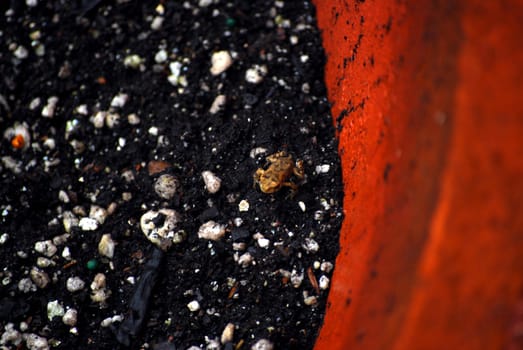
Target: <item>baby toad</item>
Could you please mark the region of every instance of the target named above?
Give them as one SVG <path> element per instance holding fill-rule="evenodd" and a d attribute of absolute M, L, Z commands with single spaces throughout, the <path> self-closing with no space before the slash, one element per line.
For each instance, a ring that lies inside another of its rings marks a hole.
<path fill-rule="evenodd" d="M 260 168 L 253 174 L 254 184 L 258 184 L 262 192 L 271 194 L 278 191 L 283 186 L 291 187 L 291 196 L 297 191 L 298 185 L 289 180 L 292 175 L 293 175 L 300 180 L 304 178 L 303 161 L 299 160 L 295 163 L 294 162 L 292 156 L 287 154 L 285 151 L 280 151 L 267 157 L 266 159 L 269 164 L 267 169 Z"/>

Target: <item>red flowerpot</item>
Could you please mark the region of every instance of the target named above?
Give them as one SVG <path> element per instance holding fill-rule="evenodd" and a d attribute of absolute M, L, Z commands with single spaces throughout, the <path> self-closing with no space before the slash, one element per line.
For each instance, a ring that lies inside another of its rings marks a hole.
<path fill-rule="evenodd" d="M 409 1 L 315 0 L 327 56 L 326 75 L 334 121 L 339 127 L 339 151 L 343 165 L 345 217 L 341 233 L 341 249 L 334 274 L 325 321 L 316 344 L 315 350 L 354 349 L 523 349 L 523 12 L 523 1 L 491 1 L 413 0 Z"/>

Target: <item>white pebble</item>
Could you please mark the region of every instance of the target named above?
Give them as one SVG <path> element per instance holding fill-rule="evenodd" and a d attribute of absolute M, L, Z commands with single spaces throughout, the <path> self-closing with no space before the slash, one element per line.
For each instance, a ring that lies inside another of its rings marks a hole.
<path fill-rule="evenodd" d="M 319 245 L 314 239 L 310 238 L 305 238 L 305 242 L 302 244 L 302 248 L 308 253 L 316 253 L 319 249 Z"/>
<path fill-rule="evenodd" d="M 122 322 L 124 318 L 123 315 L 122 315 L 118 314 L 120 315 L 115 315 L 112 317 L 112 321 L 113 323 L 118 322 Z"/>
<path fill-rule="evenodd" d="M 210 171 L 203 171 L 201 174 L 205 184 L 205 186 L 208 192 L 212 194 L 218 192 L 221 186 L 221 179 L 212 172 Z"/>
<path fill-rule="evenodd" d="M 151 24 L 151 29 L 153 30 L 157 30 L 161 29 L 164 19 L 162 16 L 155 16 Z"/>
<path fill-rule="evenodd" d="M 108 112 L 102 111 L 98 111 L 95 115 L 90 118 L 90 122 L 94 125 L 94 127 L 98 129 L 102 128 L 105 124 L 105 120 L 107 113 Z"/>
<path fill-rule="evenodd" d="M 320 266 L 320 270 L 326 272 L 326 273 L 330 273 L 331 272 L 333 268 L 333 264 L 331 262 L 325 261 L 327 262 L 322 262 Z"/>
<path fill-rule="evenodd" d="M 304 83 L 303 85 L 302 83 L 301 91 L 306 94 L 310 93 L 310 84 L 308 83 Z"/>
<path fill-rule="evenodd" d="M 312 306 L 316 305 L 318 301 L 316 296 L 305 296 L 304 294 L 304 304 L 308 306 Z"/>
<path fill-rule="evenodd" d="M 104 288 L 102 289 L 96 290 L 91 293 L 91 299 L 92 301 L 101 305 L 105 305 L 105 301 L 111 296 L 111 291 L 108 290 Z"/>
<path fill-rule="evenodd" d="M 118 93 L 118 94 L 114 96 L 110 104 L 111 107 L 117 107 L 119 108 L 124 107 L 129 98 L 128 94 L 122 93 Z"/>
<path fill-rule="evenodd" d="M 28 51 L 24 46 L 20 45 L 19 44 L 17 48 L 14 52 L 15 57 L 22 60 L 28 57 Z"/>
<path fill-rule="evenodd" d="M 232 62 L 232 58 L 229 52 L 224 50 L 216 52 L 215 51 L 212 55 L 211 60 L 211 64 L 210 73 L 215 76 L 220 74 L 226 70 L 231 66 Z"/>
<path fill-rule="evenodd" d="M 251 350 L 273 350 L 274 348 L 273 343 L 266 339 L 261 339 L 256 342 L 256 343 L 252 345 Z"/>
<path fill-rule="evenodd" d="M 33 267 L 30 272 L 30 276 L 31 280 L 35 283 L 37 287 L 42 289 L 46 287 L 49 283 L 50 279 L 47 273 L 35 267 Z"/>
<path fill-rule="evenodd" d="M 199 310 L 200 308 L 199 302 L 195 300 L 193 300 L 187 304 L 188 309 L 192 312 L 195 312 Z"/>
<path fill-rule="evenodd" d="M 304 202 L 303 201 L 300 201 L 299 200 L 298 205 L 303 212 L 307 211 L 306 210 L 306 206 Z"/>
<path fill-rule="evenodd" d="M 37 43 L 35 49 L 35 53 L 36 55 L 41 57 L 42 56 L 45 54 L 45 45 L 41 44 L 42 43 Z"/>
<path fill-rule="evenodd" d="M 322 164 L 324 165 L 320 165 L 316 166 L 315 170 L 317 174 L 328 173 L 330 169 L 330 165 L 328 164 Z"/>
<path fill-rule="evenodd" d="M 168 54 L 166 50 L 162 49 L 156 53 L 154 58 L 155 62 L 161 64 L 159 63 L 164 63 L 167 59 L 168 58 Z"/>
<path fill-rule="evenodd" d="M 235 326 L 233 323 L 228 323 L 225 327 L 221 335 L 220 340 L 222 344 L 225 344 L 233 341 Z"/>
<path fill-rule="evenodd" d="M 24 293 L 27 293 L 33 291 L 33 292 L 36 291 L 37 287 L 32 281 L 30 278 L 23 278 L 19 281 L 18 286 L 18 290 Z"/>
<path fill-rule="evenodd" d="M 239 210 L 240 212 L 244 212 L 248 211 L 250 206 L 248 201 L 246 200 L 241 200 L 239 203 Z"/>
<path fill-rule="evenodd" d="M 161 4 L 158 4 L 155 8 L 155 10 L 158 14 L 163 15 L 164 15 L 165 11 L 165 9 L 163 5 L 163 4 L 159 3 Z"/>
<path fill-rule="evenodd" d="M 73 308 L 69 308 L 65 313 L 62 318 L 62 321 L 65 325 L 73 327 L 76 325 L 77 321 L 77 310 Z"/>
<path fill-rule="evenodd" d="M 66 287 L 68 291 L 72 293 L 77 292 L 81 290 L 85 287 L 85 283 L 81 278 L 77 277 L 69 277 L 66 282 Z"/>
<path fill-rule="evenodd" d="M 34 110 L 39 107 L 41 103 L 41 99 L 38 97 L 37 97 L 30 101 L 29 108 L 30 110 Z"/>
<path fill-rule="evenodd" d="M 22 162 L 16 160 L 10 156 L 5 156 L 1 158 L 1 160 L 6 169 L 12 170 L 11 171 L 15 174 L 19 174 L 20 172 L 21 174 Z"/>
<path fill-rule="evenodd" d="M 206 336 L 205 335 L 205 340 L 207 344 L 205 348 L 205 350 L 221 350 L 221 346 L 219 341 L 218 338 L 215 338 L 211 339 L 210 337 Z"/>
<path fill-rule="evenodd" d="M 91 205 L 89 213 L 89 217 L 96 220 L 99 224 L 103 224 L 108 214 L 107 215 L 107 210 L 101 207 L 96 205 Z"/>
<path fill-rule="evenodd" d="M 171 84 L 176 86 L 178 83 L 178 77 L 179 79 L 181 73 L 182 63 L 177 61 L 169 63 L 169 68 L 171 73 L 168 78 L 168 79 Z"/>
<path fill-rule="evenodd" d="M 0 245 L 2 245 L 6 243 L 9 238 L 9 234 L 7 233 L 2 233 L 4 234 L 0 235 Z"/>
<path fill-rule="evenodd" d="M 25 340 L 28 350 L 50 350 L 49 345 L 47 339 L 36 334 L 32 333 L 29 334 L 25 333 L 23 335 L 23 339 Z"/>
<path fill-rule="evenodd" d="M 55 300 L 47 303 L 47 316 L 49 320 L 51 320 L 55 317 L 61 317 L 64 315 L 65 311 L 64 307 L 61 304 L 58 300 Z"/>
<path fill-rule="evenodd" d="M 268 152 L 268 149 L 263 147 L 256 147 L 250 150 L 250 156 L 253 160 L 254 159 L 259 155 L 264 154 Z"/>
<path fill-rule="evenodd" d="M 98 227 L 98 221 L 95 219 L 88 217 L 83 217 L 85 218 L 81 218 L 78 225 L 84 231 L 93 231 L 97 229 Z"/>
<path fill-rule="evenodd" d="M 151 210 L 143 214 L 140 220 L 140 227 L 146 238 L 161 249 L 165 251 L 169 249 L 173 243 L 173 239 L 177 239 L 175 230 L 178 224 L 181 220 L 181 216 L 177 211 L 170 209 L 161 209 L 158 211 Z M 158 221 L 161 221 L 161 226 L 156 226 Z M 163 220 L 158 220 L 160 215 Z"/>
<path fill-rule="evenodd" d="M 257 242 L 258 246 L 261 248 L 267 248 L 270 244 L 270 240 L 265 238 L 262 234 L 258 233 L 256 233 L 253 237 Z"/>
<path fill-rule="evenodd" d="M 198 236 L 200 239 L 217 240 L 218 240 L 224 236 L 226 231 L 226 226 L 221 224 L 216 223 L 216 222 L 211 220 L 201 225 L 198 231 Z"/>
<path fill-rule="evenodd" d="M 45 268 L 56 264 L 51 259 L 43 257 L 38 257 L 37 260 L 37 266 L 41 268 Z"/>
<path fill-rule="evenodd" d="M 119 148 L 123 148 L 126 144 L 127 142 L 125 138 L 119 137 L 118 140 L 118 146 Z"/>
<path fill-rule="evenodd" d="M 35 251 L 48 257 L 52 257 L 57 251 L 57 248 L 50 239 L 45 241 L 40 241 L 35 243 L 34 247 Z"/>
<path fill-rule="evenodd" d="M 113 258 L 114 254 L 115 247 L 115 243 L 112 239 L 111 235 L 109 234 L 103 234 L 101 238 L 98 245 L 98 251 L 100 255 L 107 257 L 111 259 Z"/>
<path fill-rule="evenodd" d="M 159 131 L 158 127 L 154 126 L 153 126 L 148 129 L 148 133 L 153 136 L 158 136 Z"/>
<path fill-rule="evenodd" d="M 105 116 L 105 125 L 110 129 L 112 129 L 119 125 L 120 121 L 120 115 L 117 113 L 107 113 Z"/>
<path fill-rule="evenodd" d="M 314 220 L 321 221 L 324 219 L 324 212 L 322 210 L 319 210 L 315 211 L 313 216 Z"/>
<path fill-rule="evenodd" d="M 138 125 L 140 123 L 140 119 L 137 114 L 133 113 L 132 113 L 128 115 L 127 119 L 129 124 L 132 125 Z"/>
<path fill-rule="evenodd" d="M 102 321 L 100 325 L 102 326 L 100 327 L 108 327 L 114 323 L 118 322 L 122 322 L 124 318 L 123 317 L 122 315 L 115 315 L 112 317 L 108 317 L 103 320 Z"/>
<path fill-rule="evenodd" d="M 81 104 L 83 105 L 80 105 L 75 108 L 75 112 L 82 115 L 87 115 L 88 113 L 88 109 L 86 104 Z"/>
<path fill-rule="evenodd" d="M 4 285 L 5 286 L 11 283 L 11 275 L 12 277 L 11 273 L 9 273 L 6 275 L 7 276 L 3 278 L 1 282 L 3 286 Z"/>
<path fill-rule="evenodd" d="M 30 7 L 34 7 L 38 5 L 38 0 L 27 0 L 25 1 L 27 6 Z"/>
<path fill-rule="evenodd" d="M 319 280 L 319 288 L 323 290 L 324 290 L 328 289 L 330 281 L 330 280 L 327 276 L 323 275 L 322 275 Z"/>
<path fill-rule="evenodd" d="M 5 332 L 1 335 L 0 342 L 0 344 L 4 345 L 5 344 L 11 343 L 16 346 L 18 346 L 22 341 L 22 334 L 14 328 L 14 324 L 12 323 L 7 323 L 4 327 Z M 5 347 L 5 349 L 10 349 L 6 347 Z"/>
<path fill-rule="evenodd" d="M 212 4 L 212 0 L 199 0 L 198 5 L 200 7 L 207 7 Z"/>
<path fill-rule="evenodd" d="M 55 96 L 53 96 L 47 99 L 47 105 L 43 107 L 41 114 L 43 117 L 52 118 L 54 115 L 59 98 Z"/>
<path fill-rule="evenodd" d="M 263 79 L 266 75 L 268 71 L 267 72 L 267 67 L 264 65 L 254 65 L 254 66 L 248 69 L 247 70 L 245 74 L 245 79 L 248 83 L 257 84 L 263 81 Z"/>
<path fill-rule="evenodd" d="M 46 148 L 50 150 L 54 150 L 56 147 L 56 142 L 54 138 L 47 138 L 43 143 L 43 144 Z"/>
<path fill-rule="evenodd" d="M 94 278 L 93 281 L 90 286 L 91 290 L 96 291 L 94 290 L 99 290 L 105 288 L 106 284 L 106 276 L 102 273 L 97 273 Z"/>
<path fill-rule="evenodd" d="M 113 317 L 106 317 L 108 318 L 103 319 L 100 324 L 101 327 L 106 328 L 108 327 L 113 323 L 112 318 Z"/>
<path fill-rule="evenodd" d="M 179 188 L 179 182 L 173 175 L 167 174 L 163 174 L 157 178 L 154 184 L 154 190 L 159 197 L 166 199 L 172 199 Z"/>
<path fill-rule="evenodd" d="M 262 248 L 268 248 L 270 243 L 270 240 L 265 238 L 262 238 L 257 241 L 257 242 L 261 249 Z"/>
<path fill-rule="evenodd" d="M 253 259 L 252 255 L 248 252 L 247 252 L 238 257 L 238 261 L 237 261 L 239 265 L 245 268 L 252 264 L 254 259 Z"/>
<path fill-rule="evenodd" d="M 293 269 L 291 273 L 290 279 L 291 283 L 294 288 L 299 288 L 302 283 L 304 278 L 304 274 L 302 270 L 301 273 L 298 273 L 298 271 L 294 269 Z"/>
<path fill-rule="evenodd" d="M 85 144 L 83 142 L 76 140 L 72 140 L 69 144 L 74 150 L 76 154 L 80 154 L 84 152 L 85 148 Z"/>
<path fill-rule="evenodd" d="M 65 203 L 69 203 L 70 201 L 70 199 L 66 191 L 60 190 L 58 195 L 58 199 L 62 202 Z"/>
<path fill-rule="evenodd" d="M 233 250 L 236 251 L 241 251 L 245 250 L 246 246 L 247 245 L 243 242 L 234 242 L 232 245 Z"/>
<path fill-rule="evenodd" d="M 139 55 L 133 54 L 125 57 L 123 62 L 124 64 L 124 66 L 129 67 L 135 69 L 139 68 L 142 63 L 144 61 Z"/>
<path fill-rule="evenodd" d="M 324 209 L 326 211 L 330 210 L 331 206 L 327 200 L 328 199 L 322 198 L 320 200 L 320 204 Z"/>
<path fill-rule="evenodd" d="M 94 278 L 90 286 L 92 292 L 90 296 L 91 300 L 104 306 L 106 300 L 108 299 L 112 292 L 106 289 L 106 276 L 102 273 L 98 273 Z"/>
<path fill-rule="evenodd" d="M 70 259 L 71 261 L 72 257 L 69 247 L 65 246 L 63 250 L 61 255 L 64 259 L 69 261 Z"/>
<path fill-rule="evenodd" d="M 224 95 L 218 95 L 214 100 L 209 110 L 210 115 L 211 114 L 215 114 L 224 108 L 224 107 L 226 103 L 226 96 Z"/>

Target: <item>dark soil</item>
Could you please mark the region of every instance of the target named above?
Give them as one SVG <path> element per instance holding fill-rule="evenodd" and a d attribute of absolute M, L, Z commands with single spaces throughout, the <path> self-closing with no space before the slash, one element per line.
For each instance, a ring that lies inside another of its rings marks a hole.
<path fill-rule="evenodd" d="M 184 216 L 179 228 L 187 233 L 185 241 L 166 251 L 142 330 L 132 340 L 131 348 L 183 349 L 210 346 L 230 322 L 235 325 L 234 338 L 222 349 L 248 349 L 261 338 L 270 339 L 276 349 L 312 349 L 323 318 L 328 290 L 315 287 L 313 281 L 332 274 L 319 268 L 321 262 L 335 262 L 342 211 L 341 175 L 335 137 L 323 80 L 324 57 L 311 3 L 303 1 L 214 1 L 208 6 L 200 6 L 197 1 L 41 1 L 33 8 L 18 0 L 0 4 L 0 124 L 2 132 L 0 174 L 0 231 L 5 241 L 0 247 L 0 333 L 10 323 L 22 334 L 36 333 L 57 349 L 119 349 L 115 336 L 120 322 L 102 328 L 101 321 L 115 315 L 128 316 L 129 302 L 154 248 L 141 231 L 140 218 L 148 209 L 173 208 Z M 65 243 L 58 244 L 50 266 L 41 268 L 52 279 L 46 287 L 23 292 L 19 287 L 42 255 L 35 250 L 35 243 L 65 234 L 64 218 L 72 212 L 77 219 L 88 216 L 93 204 L 109 210 L 109 215 L 97 229 L 89 232 L 74 224 Z M 300 186 L 294 196 L 287 186 L 269 195 L 253 185 L 253 172 L 267 165 L 264 157 L 283 150 L 304 162 L 305 179 L 289 178 Z M 47 304 L 53 300 L 78 311 L 78 323 L 72 331 L 59 316 L 48 320 Z M 161 174 L 172 174 L 181 184 L 173 198 L 163 200 L 154 190 L 154 183 Z M 217 242 L 198 238 L 198 227 L 211 219 L 227 226 L 227 234 Z M 212 53 L 223 49 L 233 53 L 233 65 L 216 77 L 209 72 Z M 96 273 L 105 274 L 110 295 L 105 304 L 91 301 L 91 283 Z M 118 125 L 96 128 L 92 119 L 100 110 L 120 114 Z M 117 244 L 112 260 L 99 254 L 97 245 L 102 235 L 109 233 Z M 222 181 L 220 191 L 211 195 L 206 189 L 200 172 L 212 170 Z M 254 65 L 267 65 L 267 74 L 258 85 L 245 81 L 245 72 Z M 9 131 L 19 122 L 31 137 L 25 148 L 13 141 L 18 133 Z M 168 81 L 170 62 L 182 63 L 177 87 Z M 69 292 L 65 281 L 75 275 L 86 283 L 81 291 Z M 226 95 L 226 107 L 214 114 L 208 111 L 219 94 Z M 52 118 L 41 115 L 51 96 L 59 98 Z M 255 261 L 244 268 L 234 259 L 248 251 Z M 109 106 L 118 92 L 129 96 L 123 107 Z M 142 58 L 141 67 L 133 68 L 123 64 L 131 54 Z M 303 282 L 295 289 L 286 273 L 303 274 Z M 261 248 L 253 235 L 260 233 L 271 242 L 267 248 Z M 303 245 L 311 237 L 320 245 L 318 251 L 308 251 Z M 165 48 L 167 61 L 155 63 L 155 54 Z M 150 24 L 156 16 L 164 19 L 161 27 L 153 31 Z M 192 313 L 186 305 L 196 299 L 201 309 Z M 127 115 L 134 113 L 140 118 L 139 124 L 130 124 Z M 306 295 L 319 297 L 314 305 L 305 305 Z M 6 347 L 15 349 L 17 340 L 3 339 Z M 240 200 L 249 202 L 249 211 L 239 211 Z M 245 242 L 245 250 L 235 251 L 232 243 Z M 252 149 L 265 148 L 265 152 L 251 156 Z M 163 2 L 164 12 L 154 9 Z M 67 246 L 71 256 L 62 256 Z M 85 104 L 87 113 L 76 108 Z"/>

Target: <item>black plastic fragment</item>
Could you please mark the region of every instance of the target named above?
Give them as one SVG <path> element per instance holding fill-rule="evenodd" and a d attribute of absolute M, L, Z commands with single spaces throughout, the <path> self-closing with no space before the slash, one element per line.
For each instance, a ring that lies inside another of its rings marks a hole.
<path fill-rule="evenodd" d="M 79 5 L 79 13 L 80 17 L 84 16 L 85 15 L 90 11 L 96 8 L 96 6 L 100 4 L 103 1 L 101 0 L 81 0 L 80 4 Z"/>
<path fill-rule="evenodd" d="M 249 231 L 250 230 L 248 230 L 244 228 L 236 228 L 236 227 L 232 229 L 231 233 L 231 237 L 234 242 L 241 242 L 245 241 L 249 239 L 251 235 Z"/>
<path fill-rule="evenodd" d="M 152 291 L 158 279 L 159 271 L 164 256 L 164 252 L 154 246 L 153 253 L 145 265 L 144 269 L 129 304 L 129 310 L 120 326 L 116 331 L 116 338 L 119 343 L 126 346 L 130 346 L 131 342 L 131 338 L 136 336 L 140 331 L 146 315 Z"/>
<path fill-rule="evenodd" d="M 215 207 L 213 206 L 203 211 L 198 217 L 198 218 L 202 223 L 212 219 L 214 219 L 220 215 L 220 214 L 219 210 Z"/>
<path fill-rule="evenodd" d="M 176 350 L 176 348 L 174 344 L 170 342 L 166 341 L 166 342 L 159 343 L 155 345 L 153 345 L 153 350 Z"/>
<path fill-rule="evenodd" d="M 24 301 L 20 299 L 10 298 L 5 297 L 0 300 L 0 321 L 9 321 L 17 318 L 26 314 L 29 310 L 29 305 Z"/>

